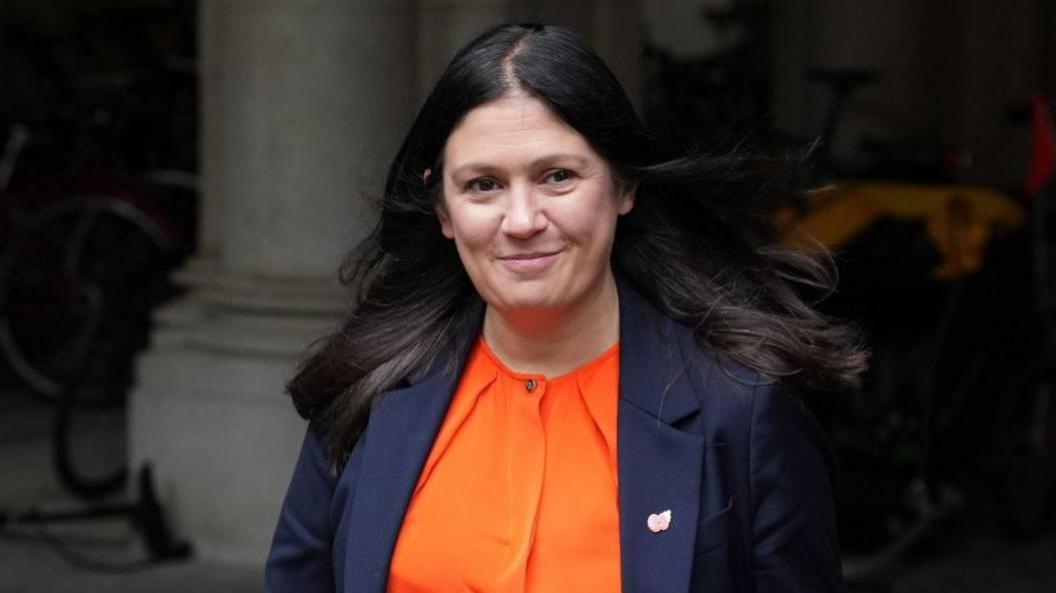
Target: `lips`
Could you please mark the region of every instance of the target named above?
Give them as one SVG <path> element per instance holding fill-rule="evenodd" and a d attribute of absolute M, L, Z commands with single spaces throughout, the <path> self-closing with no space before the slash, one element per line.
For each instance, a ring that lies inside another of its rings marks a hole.
<path fill-rule="evenodd" d="M 507 255 L 496 258 L 506 267 L 512 271 L 521 273 L 526 272 L 535 272 L 540 271 L 550 266 L 550 265 L 563 250 L 558 250 L 554 251 L 542 251 L 524 252 Z"/>
<path fill-rule="evenodd" d="M 557 250 L 555 251 L 518 253 L 499 257 L 500 260 L 513 261 L 521 261 L 545 258 L 559 253 L 562 250 Z"/>

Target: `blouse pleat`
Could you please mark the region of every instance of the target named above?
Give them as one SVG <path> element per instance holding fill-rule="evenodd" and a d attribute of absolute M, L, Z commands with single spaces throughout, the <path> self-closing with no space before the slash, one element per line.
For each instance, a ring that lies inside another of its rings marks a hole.
<path fill-rule="evenodd" d="M 513 372 L 502 363 L 481 337 L 473 346 L 449 408 L 419 478 L 402 525 L 391 562 L 388 589 L 389 593 L 448 592 L 510 593 L 572 591 L 609 593 L 620 590 L 618 495 L 616 444 L 619 343 L 573 371 L 558 377 Z"/>

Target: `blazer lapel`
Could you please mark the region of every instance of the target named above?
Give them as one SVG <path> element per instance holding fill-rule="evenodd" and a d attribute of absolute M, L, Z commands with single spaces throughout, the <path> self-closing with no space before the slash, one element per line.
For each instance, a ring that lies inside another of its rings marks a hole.
<path fill-rule="evenodd" d="M 347 532 L 349 536 L 344 554 L 345 582 L 339 584 L 346 593 L 383 593 L 387 583 L 391 558 L 402 521 L 418 478 L 447 410 L 470 345 L 478 327 L 474 326 L 460 333 L 449 347 L 440 353 L 429 368 L 411 380 L 411 386 L 390 392 L 377 400 L 371 411 L 368 424 L 362 439 L 362 464 L 356 479 L 359 485 L 351 499 Z M 451 369 L 448 364 L 452 359 L 455 363 Z"/>
<path fill-rule="evenodd" d="M 689 330 L 660 315 L 633 290 L 620 283 L 621 335 L 617 450 L 618 464 L 622 587 L 625 592 L 684 592 L 690 589 L 691 566 L 698 517 L 705 438 L 674 428 L 673 424 L 698 412 L 701 406 L 692 386 L 687 362 L 691 359 L 686 348 L 694 348 Z M 650 515 L 671 511 L 670 525 L 664 530 L 655 532 L 647 524 Z"/>

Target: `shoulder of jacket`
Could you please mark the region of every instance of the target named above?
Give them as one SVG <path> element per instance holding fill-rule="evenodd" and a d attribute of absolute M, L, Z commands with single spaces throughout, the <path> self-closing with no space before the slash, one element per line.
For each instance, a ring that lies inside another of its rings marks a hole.
<path fill-rule="evenodd" d="M 694 383 L 698 390 L 702 406 L 706 406 L 710 403 L 718 403 L 724 407 L 735 406 L 750 409 L 754 399 L 761 397 L 768 397 L 775 392 L 788 390 L 783 383 L 735 360 L 728 355 L 707 344 L 700 344 L 694 339 L 691 347 L 692 373 L 696 378 Z"/>

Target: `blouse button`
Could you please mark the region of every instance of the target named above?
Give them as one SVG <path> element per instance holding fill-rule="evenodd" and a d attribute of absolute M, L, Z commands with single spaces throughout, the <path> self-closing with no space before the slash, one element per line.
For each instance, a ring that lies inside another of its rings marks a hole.
<path fill-rule="evenodd" d="M 528 379 L 525 383 L 526 390 L 530 393 L 535 390 L 537 386 L 537 382 L 533 379 Z"/>

